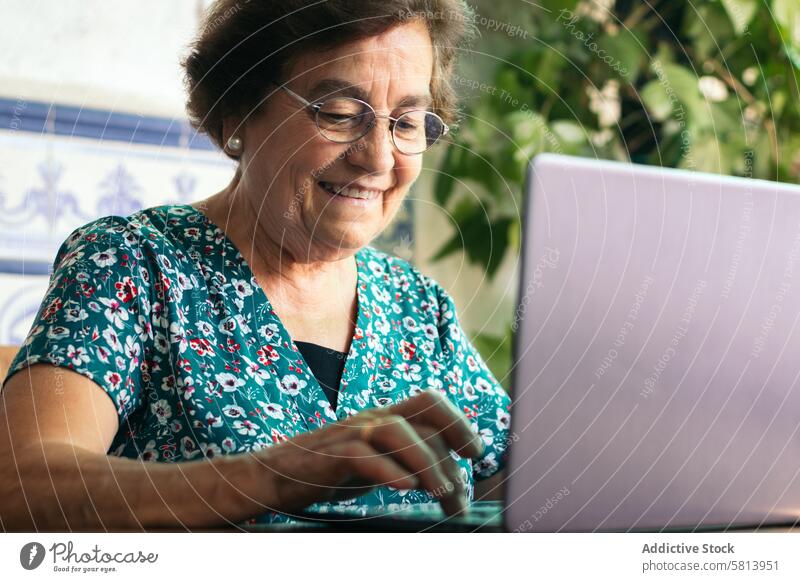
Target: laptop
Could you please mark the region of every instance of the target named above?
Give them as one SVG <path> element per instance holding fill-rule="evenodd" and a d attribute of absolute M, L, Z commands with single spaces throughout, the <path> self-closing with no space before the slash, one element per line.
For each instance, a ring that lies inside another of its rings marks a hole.
<path fill-rule="evenodd" d="M 513 444 L 507 469 L 504 520 L 509 531 L 601 531 L 722 529 L 796 523 L 800 513 L 800 188 L 786 184 L 547 154 L 535 158 L 528 179 L 519 298 L 515 318 L 512 427 Z"/>
<path fill-rule="evenodd" d="M 688 531 L 794 525 L 800 514 L 800 188 L 785 184 L 549 154 L 534 159 L 527 179 L 519 292 L 514 319 L 512 442 L 504 487 L 504 503 L 477 503 L 469 515 L 447 520 L 436 505 L 399 508 L 366 507 L 304 512 L 305 519 L 376 529 L 428 531 L 443 523 L 450 531 L 502 530 L 518 532 L 603 531 Z"/>

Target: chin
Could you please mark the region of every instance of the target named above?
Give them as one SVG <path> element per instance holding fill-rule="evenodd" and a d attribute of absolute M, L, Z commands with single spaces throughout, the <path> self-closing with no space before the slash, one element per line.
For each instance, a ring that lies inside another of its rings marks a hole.
<path fill-rule="evenodd" d="M 354 254 L 372 241 L 379 232 L 370 233 L 364 232 L 354 233 L 352 229 L 344 232 L 333 233 L 323 238 L 326 242 L 325 246 L 339 251 L 339 255 L 346 256 Z"/>

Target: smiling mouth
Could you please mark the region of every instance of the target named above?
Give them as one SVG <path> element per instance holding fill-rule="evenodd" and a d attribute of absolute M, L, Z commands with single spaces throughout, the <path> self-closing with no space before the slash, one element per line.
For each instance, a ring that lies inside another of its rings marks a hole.
<path fill-rule="evenodd" d="M 384 192 L 380 190 L 364 190 L 337 185 L 330 183 L 321 181 L 317 183 L 321 188 L 332 195 L 361 200 L 372 200 L 380 197 Z"/>

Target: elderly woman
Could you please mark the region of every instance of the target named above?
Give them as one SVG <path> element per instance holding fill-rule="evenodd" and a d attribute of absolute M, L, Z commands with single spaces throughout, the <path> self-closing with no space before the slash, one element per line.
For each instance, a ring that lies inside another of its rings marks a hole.
<path fill-rule="evenodd" d="M 422 154 L 446 135 L 454 104 L 448 81 L 456 49 L 467 29 L 469 12 L 459 0 L 397 0 L 369 2 L 289 0 L 219 1 L 212 9 L 185 63 L 191 119 L 239 165 L 227 188 L 197 204 L 152 207 L 127 217 L 105 216 L 74 231 L 58 251 L 49 288 L 33 326 L 11 369 L 2 393 L 0 517 L 5 528 L 40 529 L 193 526 L 280 519 L 315 502 L 377 504 L 439 501 L 447 513 L 459 512 L 474 497 L 474 480 L 488 478 L 501 469 L 509 421 L 509 399 L 462 331 L 446 291 L 404 261 L 368 246 L 395 215 L 421 169 Z"/>

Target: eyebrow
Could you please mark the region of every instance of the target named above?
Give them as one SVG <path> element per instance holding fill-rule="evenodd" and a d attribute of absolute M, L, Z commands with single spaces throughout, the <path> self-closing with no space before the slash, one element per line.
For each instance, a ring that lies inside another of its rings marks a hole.
<path fill-rule="evenodd" d="M 337 96 L 344 96 L 353 97 L 369 103 L 368 95 L 363 89 L 353 83 L 340 79 L 331 78 L 321 80 L 311 88 L 308 99 L 313 103 L 325 99 Z M 426 108 L 431 106 L 433 101 L 432 96 L 427 93 L 418 95 L 408 95 L 402 98 L 395 106 L 395 108 L 400 108 L 413 106 Z"/>

